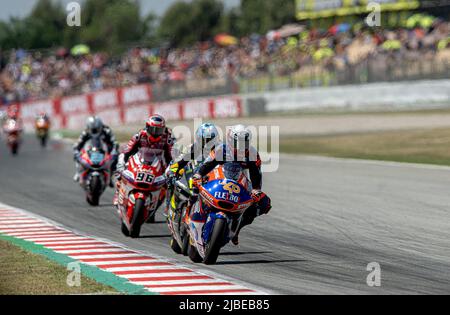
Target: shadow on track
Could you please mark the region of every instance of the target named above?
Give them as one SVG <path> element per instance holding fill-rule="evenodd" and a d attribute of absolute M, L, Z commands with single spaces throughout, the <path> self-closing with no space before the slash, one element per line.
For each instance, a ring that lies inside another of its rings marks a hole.
<path fill-rule="evenodd" d="M 242 255 L 259 254 L 270 254 L 273 252 L 265 251 L 252 251 L 254 252 L 249 251 L 247 252 L 228 252 L 220 253 L 220 256 L 238 256 Z"/>
<path fill-rule="evenodd" d="M 281 263 L 301 262 L 305 262 L 308 260 L 252 260 L 248 261 L 237 261 L 221 262 L 217 262 L 216 265 L 236 265 L 255 264 L 262 264 Z"/>
<path fill-rule="evenodd" d="M 164 234 L 162 235 L 147 235 L 141 236 L 137 239 L 145 239 L 162 238 L 169 238 L 173 236 L 169 234 Z"/>

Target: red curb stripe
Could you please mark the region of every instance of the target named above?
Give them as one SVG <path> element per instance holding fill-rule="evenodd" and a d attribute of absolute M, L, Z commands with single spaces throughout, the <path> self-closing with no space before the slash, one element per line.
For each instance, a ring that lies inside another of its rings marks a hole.
<path fill-rule="evenodd" d="M 127 278 L 131 281 L 134 282 L 138 282 L 157 281 L 163 281 L 178 280 L 182 280 L 201 279 L 214 279 L 208 276 L 198 275 L 194 275 L 192 276 L 185 276 L 165 277 L 152 277 L 132 278 Z M 191 271 L 193 274 L 195 273 Z"/>
<path fill-rule="evenodd" d="M 138 254 L 130 251 L 117 251 L 115 252 L 94 252 L 76 253 L 71 254 L 69 253 L 65 253 L 68 255 L 72 257 L 81 256 L 92 256 L 107 255 L 111 255 L 115 254 L 119 255 L 128 254 Z"/>
<path fill-rule="evenodd" d="M 130 257 L 112 258 L 88 258 L 80 259 L 81 262 L 96 262 L 113 261 L 117 261 L 136 260 L 155 260 L 155 258 L 149 257 L 143 257 L 138 256 L 134 257 Z"/>
<path fill-rule="evenodd" d="M 55 246 L 56 247 L 48 247 L 56 251 L 67 251 L 74 250 L 72 251 L 79 250 L 86 250 L 105 249 L 113 249 L 118 248 L 120 247 L 112 246 L 106 246 L 102 247 L 98 246 L 88 247 L 64 247 L 60 248 Z"/>
<path fill-rule="evenodd" d="M 164 292 L 159 294 L 166 295 L 190 295 L 211 294 L 230 293 L 238 293 L 251 292 L 255 292 L 255 291 L 248 289 L 231 289 L 227 290 L 202 290 L 184 291 Z"/>
<path fill-rule="evenodd" d="M 195 283 L 175 284 L 171 284 L 151 285 L 144 285 L 144 287 L 152 289 L 163 288 L 180 287 L 184 287 L 203 286 L 217 286 L 234 285 L 233 283 L 225 282 L 207 282 L 203 283 L 199 282 L 200 283 Z"/>
<path fill-rule="evenodd" d="M 100 242 L 89 242 L 85 241 L 87 242 L 82 242 L 70 243 L 64 242 L 58 243 L 60 242 L 54 243 L 48 243 L 38 244 L 46 247 L 50 248 L 53 246 L 72 246 L 89 245 L 93 245 L 106 244 L 108 243 Z"/>
<path fill-rule="evenodd" d="M 50 239 L 55 239 L 72 236 L 77 236 L 71 233 L 57 233 L 55 234 L 49 234 L 34 236 L 35 235 L 30 235 L 22 236 L 23 239 L 26 240 L 30 239 L 38 241 L 40 239 L 47 239 L 52 238 Z"/>
<path fill-rule="evenodd" d="M 171 266 L 172 264 L 165 262 L 152 262 L 148 263 L 133 263 L 115 264 L 111 264 L 97 265 L 98 268 L 104 269 L 113 268 L 132 267 L 143 267 L 162 266 Z"/>
<path fill-rule="evenodd" d="M 177 269 L 166 269 L 146 270 L 137 270 L 121 271 L 117 271 L 113 272 L 114 274 L 119 275 L 123 275 L 140 274 L 167 273 L 184 273 L 193 272 L 192 270 L 181 268 Z"/>
<path fill-rule="evenodd" d="M 26 221 L 32 221 L 29 218 L 25 217 L 15 217 L 15 216 L 12 218 L 4 218 L 0 217 L 0 224 L 8 222 Z"/>
<path fill-rule="evenodd" d="M 4 224 L 0 224 L 0 227 L 16 227 L 16 226 L 20 228 L 20 226 L 29 225 L 39 224 L 43 224 L 43 222 L 42 221 L 38 221 L 32 220 L 33 221 L 25 222 L 13 222 Z"/>
<path fill-rule="evenodd" d="M 0 226 L 0 230 L 5 231 L 22 231 L 31 230 L 35 229 L 54 228 L 54 227 L 50 225 L 46 225 L 42 224 L 44 225 L 28 227 L 24 227 L 6 228 L 1 228 Z"/>
<path fill-rule="evenodd" d="M 51 235 L 55 234 L 56 235 L 62 233 L 68 233 L 68 232 L 61 230 L 52 230 L 48 231 L 40 231 L 32 232 L 19 233 L 17 232 L 15 233 L 11 232 L 7 234 L 18 238 L 36 236 L 40 236 Z"/>
<path fill-rule="evenodd" d="M 38 241 L 35 243 L 42 245 L 44 245 L 41 243 L 45 242 L 45 244 L 55 244 L 63 242 L 67 242 L 74 241 L 74 242 L 81 241 L 95 241 L 95 239 L 89 238 L 85 238 L 81 236 L 74 236 L 72 237 L 77 237 L 77 239 L 65 238 L 63 238 L 55 240 L 42 241 Z"/>

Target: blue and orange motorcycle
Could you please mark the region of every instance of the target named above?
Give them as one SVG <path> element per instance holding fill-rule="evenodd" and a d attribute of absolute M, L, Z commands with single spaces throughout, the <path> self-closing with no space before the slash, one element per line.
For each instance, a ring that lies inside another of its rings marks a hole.
<path fill-rule="evenodd" d="M 193 262 L 210 265 L 216 263 L 221 249 L 223 247 L 229 243 L 236 233 L 241 223 L 244 212 L 255 202 L 252 198 L 249 190 L 250 182 L 244 171 L 239 163 L 230 162 L 217 167 L 209 174 L 205 178 L 202 184 L 198 188 L 198 199 L 193 205 L 190 211 L 190 215 L 186 218 L 189 240 L 188 255 Z"/>

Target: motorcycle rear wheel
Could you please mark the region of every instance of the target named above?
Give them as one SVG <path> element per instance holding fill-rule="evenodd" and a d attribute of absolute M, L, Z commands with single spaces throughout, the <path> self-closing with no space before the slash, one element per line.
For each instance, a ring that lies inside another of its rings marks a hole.
<path fill-rule="evenodd" d="M 182 234 L 181 236 L 183 243 L 181 248 L 181 252 L 184 256 L 188 256 L 189 242 L 189 236 L 186 229 L 188 228 L 184 227 L 184 234 L 182 231 L 181 235 Z M 183 222 L 182 224 L 184 224 Z"/>
<path fill-rule="evenodd" d="M 224 242 L 226 227 L 227 229 L 227 221 L 224 219 L 217 219 L 214 224 L 214 226 L 210 240 L 206 248 L 205 258 L 203 262 L 207 265 L 212 265 L 216 263 L 221 249 Z"/>
<path fill-rule="evenodd" d="M 195 249 L 195 245 L 189 244 L 188 249 L 188 255 L 192 262 L 197 263 L 201 263 L 203 260 L 201 256 L 199 254 L 196 248 Z"/>
<path fill-rule="evenodd" d="M 182 252 L 182 250 L 179 245 L 177 241 L 172 237 L 170 241 L 170 245 L 172 250 L 177 254 L 181 254 Z"/>

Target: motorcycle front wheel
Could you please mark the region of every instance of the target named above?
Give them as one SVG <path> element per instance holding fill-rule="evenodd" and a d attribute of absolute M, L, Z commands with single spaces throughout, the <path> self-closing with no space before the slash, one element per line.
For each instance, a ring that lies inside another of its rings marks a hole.
<path fill-rule="evenodd" d="M 137 199 L 134 208 L 133 217 L 131 223 L 131 227 L 130 234 L 131 238 L 137 238 L 139 237 L 144 218 L 145 202 L 145 200 L 141 199 Z"/>
<path fill-rule="evenodd" d="M 227 227 L 227 223 L 226 219 L 217 219 L 214 224 L 214 226 L 210 240 L 206 247 L 205 258 L 203 262 L 207 265 L 212 265 L 216 263 L 221 249 L 224 243 L 225 234 Z"/>
<path fill-rule="evenodd" d="M 102 186 L 100 178 L 97 176 L 95 176 L 91 178 L 89 190 L 90 188 L 90 195 L 88 198 L 88 203 L 93 206 L 98 206 L 99 204 L 101 194 Z"/>
<path fill-rule="evenodd" d="M 198 252 L 195 246 L 196 245 L 189 244 L 188 249 L 188 255 L 192 262 L 197 263 L 201 263 L 203 260 L 199 253 Z"/>

